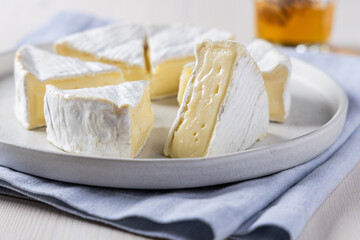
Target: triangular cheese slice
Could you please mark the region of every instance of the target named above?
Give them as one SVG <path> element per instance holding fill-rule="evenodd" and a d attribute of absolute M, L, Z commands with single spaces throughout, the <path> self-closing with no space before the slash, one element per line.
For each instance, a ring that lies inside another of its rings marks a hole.
<path fill-rule="evenodd" d="M 197 27 L 181 24 L 176 24 L 172 25 L 155 25 L 147 27 L 148 57 L 152 76 L 151 85 L 151 94 L 152 98 L 159 98 L 177 94 L 179 85 L 179 78 L 184 65 L 195 60 L 194 51 L 195 45 L 207 39 L 216 41 L 234 39 L 234 34 L 227 32 L 209 28 Z"/>
<path fill-rule="evenodd" d="M 65 37 L 55 42 L 55 49 L 57 53 L 66 56 L 75 57 L 85 61 L 99 61 L 104 63 L 113 65 L 119 68 L 123 71 L 126 81 L 141 80 L 147 80 L 149 77 L 146 69 L 145 50 L 145 30 L 143 26 L 138 24 L 122 23 L 112 25 L 88 30 Z"/>
<path fill-rule="evenodd" d="M 174 158 L 183 158 L 200 157 L 231 153 L 249 148 L 252 144 L 265 134 L 269 123 L 269 116 L 268 99 L 262 77 L 257 65 L 245 48 L 239 43 L 231 41 L 222 41 L 218 42 L 206 41 L 196 46 L 196 65 L 185 91 L 184 97 L 173 125 L 169 133 L 164 150 L 165 155 Z"/>
<path fill-rule="evenodd" d="M 274 45 L 267 41 L 260 39 L 256 39 L 248 46 L 248 50 L 258 65 L 264 79 L 267 92 L 269 98 L 270 120 L 283 123 L 289 114 L 291 102 L 289 83 L 291 76 L 292 66 L 289 57 L 280 52 Z"/>
<path fill-rule="evenodd" d="M 45 116 L 47 127 L 47 139 L 56 146 L 64 151 L 85 154 L 127 158 L 135 157 L 140 152 L 150 133 L 154 122 L 154 117 L 150 101 L 149 82 L 145 81 L 134 81 L 132 82 L 126 82 L 119 85 L 94 88 L 89 88 L 70 90 L 62 90 L 50 85 L 47 86 L 45 97 Z"/>
<path fill-rule="evenodd" d="M 120 68 L 124 73 L 125 81 L 140 80 L 151 80 L 150 92 L 153 99 L 176 95 L 179 85 L 179 79 L 182 68 L 186 63 L 194 61 L 194 46 L 206 39 L 215 40 L 221 40 L 234 39 L 234 35 L 228 32 L 218 30 L 209 28 L 197 27 L 182 24 L 166 25 L 155 25 L 143 26 L 138 24 L 126 23 L 121 23 L 113 25 L 89 30 L 71 35 L 63 38 L 55 42 L 56 53 L 67 56 L 76 57 L 85 61 L 98 61 L 114 65 Z"/>
<path fill-rule="evenodd" d="M 249 52 L 257 63 L 262 74 L 269 99 L 269 112 L 271 121 L 284 122 L 288 116 L 290 111 L 291 99 L 289 85 L 289 80 L 290 82 L 292 68 L 290 59 L 282 53 L 273 45 L 265 40 L 257 39 L 252 42 L 248 47 Z M 185 89 L 194 68 L 194 63 L 185 64 L 180 77 L 179 88 L 177 99 L 180 105 L 182 100 Z"/>
<path fill-rule="evenodd" d="M 67 89 L 91 87 L 96 87 L 100 86 L 118 84 L 124 81 L 123 75 L 120 69 L 113 66 L 95 62 L 84 62 L 78 59 L 74 58 L 60 56 L 40 49 L 30 45 L 27 45 L 20 48 L 16 53 L 14 65 L 15 89 L 15 114 L 18 120 L 28 129 L 44 126 L 45 122 L 43 111 L 43 102 L 45 91 L 45 85 L 51 84 L 63 89 Z"/>

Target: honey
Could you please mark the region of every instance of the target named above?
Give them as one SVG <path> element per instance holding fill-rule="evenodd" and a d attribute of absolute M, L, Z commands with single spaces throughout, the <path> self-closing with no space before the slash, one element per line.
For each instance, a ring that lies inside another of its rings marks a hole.
<path fill-rule="evenodd" d="M 266 39 L 273 42 L 286 45 L 309 44 L 320 44 L 327 43 L 331 31 L 333 14 L 334 10 L 334 5 L 333 1 L 291 0 L 256 0 L 255 2 L 257 37 Z"/>

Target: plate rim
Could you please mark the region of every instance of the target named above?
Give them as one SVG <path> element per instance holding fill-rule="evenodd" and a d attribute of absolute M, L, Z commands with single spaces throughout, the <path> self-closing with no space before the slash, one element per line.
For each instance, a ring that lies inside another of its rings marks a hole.
<path fill-rule="evenodd" d="M 238 160 L 245 160 L 249 158 L 260 161 L 256 156 L 265 154 L 269 152 L 279 152 L 290 147 L 295 147 L 304 144 L 307 140 L 319 139 L 328 132 L 332 125 L 336 127 L 336 138 L 330 140 L 325 144 L 327 148 L 322 148 L 321 152 L 318 152 L 317 155 L 323 152 L 336 141 L 343 128 L 349 103 L 348 96 L 336 80 L 326 73 L 310 64 L 296 58 L 290 58 L 294 65 L 301 65 L 306 68 L 321 75 L 327 79 L 331 80 L 331 91 L 335 90 L 337 100 L 336 101 L 337 107 L 332 114 L 330 119 L 318 128 L 300 136 L 282 142 L 243 151 L 213 156 L 196 158 L 123 158 L 85 155 L 63 152 L 57 152 L 50 150 L 43 150 L 14 143 L 9 143 L 0 138 L 0 151 L 9 151 L 13 148 L 18 151 L 31 151 L 35 154 L 43 154 L 57 159 L 62 157 L 62 163 L 76 160 L 74 164 L 87 165 L 83 163 L 89 164 L 89 160 L 92 164 L 99 163 L 103 163 L 103 165 L 116 164 L 139 164 L 139 168 L 147 164 L 164 164 L 164 168 L 170 168 L 185 164 L 186 167 L 193 166 L 200 167 L 203 162 L 214 164 L 224 161 L 231 164 L 235 157 Z M 123 185 L 123 183 L 103 184 L 109 180 L 104 180 L 100 183 L 97 183 L 92 180 L 80 178 L 76 178 L 76 180 L 67 180 L 66 177 L 56 177 L 52 178 L 47 174 L 40 174 L 35 170 L 24 170 L 15 163 L 8 164 L 6 159 L 6 164 L 1 163 L 1 165 L 26 173 L 55 180 L 96 186 L 117 187 L 135 189 L 169 189 L 199 187 L 234 182 L 234 178 L 233 175 L 225 179 L 233 179 L 214 183 L 209 183 L 192 184 L 188 182 L 195 182 L 192 179 L 186 183 L 172 183 L 170 187 L 161 183 L 151 187 L 148 183 L 137 183 L 128 187 Z M 305 160 L 301 160 L 276 168 L 276 170 L 259 170 L 252 178 L 258 177 L 277 172 L 290 168 L 309 161 L 313 158 L 308 158 Z M 12 73 L 4 67 L 4 70 L 0 77 L 6 77 Z M 17 51 L 10 51 L 0 54 L 0 59 L 6 55 L 12 55 Z M 235 181 L 240 181 L 250 178 L 242 178 Z M 49 164 L 59 164 L 53 161 Z M 10 166 L 11 164 L 16 166 L 17 167 Z M 49 47 L 47 45 L 42 47 Z"/>

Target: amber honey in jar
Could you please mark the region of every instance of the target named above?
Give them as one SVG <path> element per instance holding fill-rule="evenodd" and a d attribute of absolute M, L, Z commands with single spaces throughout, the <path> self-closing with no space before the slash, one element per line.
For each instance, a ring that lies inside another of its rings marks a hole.
<path fill-rule="evenodd" d="M 255 0 L 256 28 L 257 37 L 266 39 L 273 42 L 286 45 L 311 44 L 323 44 L 328 42 L 331 30 L 334 7 L 334 1 L 317 0 Z"/>

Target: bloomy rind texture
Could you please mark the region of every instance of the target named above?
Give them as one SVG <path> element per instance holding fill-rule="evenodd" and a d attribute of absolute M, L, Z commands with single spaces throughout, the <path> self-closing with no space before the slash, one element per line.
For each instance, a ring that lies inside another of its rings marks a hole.
<path fill-rule="evenodd" d="M 113 86 L 72 90 L 61 90 L 51 85 L 47 85 L 44 110 L 47 127 L 47 139 L 53 144 L 64 151 L 76 153 L 89 154 L 127 158 L 131 158 L 131 112 L 140 102 L 146 91 L 149 91 L 149 83 L 146 81 L 135 81 Z M 150 118 L 145 121 L 151 121 Z"/>
<path fill-rule="evenodd" d="M 211 28 L 199 27 L 183 24 L 175 24 L 171 25 L 151 25 L 147 26 L 147 30 L 150 62 L 153 69 L 154 68 L 165 60 L 182 58 L 187 57 L 194 56 L 194 46 L 199 43 L 205 40 L 210 40 L 217 41 L 234 39 L 234 35 L 232 33 Z"/>
<path fill-rule="evenodd" d="M 71 35 L 56 41 L 54 45 L 57 53 L 63 55 L 77 57 L 86 61 L 99 61 L 116 66 L 123 70 L 126 81 L 141 80 L 151 80 L 151 85 L 150 90 L 152 99 L 158 99 L 176 95 L 178 89 L 180 73 L 183 65 L 194 60 L 194 53 L 193 49 L 196 44 L 206 39 L 217 40 L 221 40 L 234 39 L 234 35 L 228 32 L 215 29 L 194 26 L 183 24 L 161 25 L 143 25 L 123 22 L 117 24 L 89 30 Z"/>
<path fill-rule="evenodd" d="M 22 125 L 28 129 L 40 126 L 30 126 L 28 107 L 27 79 L 33 76 L 41 82 L 45 83 L 49 80 L 65 80 L 69 78 L 74 78 L 86 75 L 93 75 L 103 73 L 117 72 L 122 73 L 119 69 L 113 66 L 96 62 L 86 62 L 73 58 L 60 56 L 43 50 L 30 45 L 23 45 L 16 53 L 14 63 L 15 100 L 14 107 L 15 116 Z"/>
<path fill-rule="evenodd" d="M 212 135 L 207 153 L 207 156 L 224 154 L 247 149 L 251 146 L 266 133 L 269 121 L 269 113 L 268 98 L 265 87 L 264 82 L 259 69 L 255 62 L 248 52 L 245 47 L 239 44 L 242 54 L 239 54 L 234 66 L 232 79 L 228 87 L 228 91 L 223 101 L 217 117 L 217 122 Z M 240 79 L 238 82 L 236 79 Z"/>
<path fill-rule="evenodd" d="M 116 71 L 120 71 L 119 69 L 111 65 L 101 63 L 97 62 L 85 62 L 80 60 L 76 58 L 67 57 L 54 54 L 43 50 L 38 48 L 30 45 L 23 46 L 17 51 L 15 61 L 18 61 L 22 67 L 21 68 L 31 73 L 40 81 L 46 81 L 52 79 L 65 79 L 70 77 L 73 78 L 86 75 L 96 74 L 109 72 Z"/>
<path fill-rule="evenodd" d="M 282 122 L 288 117 L 290 111 L 291 103 L 291 98 L 289 84 L 291 76 L 292 69 L 292 65 L 289 57 L 280 52 L 274 45 L 267 41 L 262 39 L 256 39 L 247 46 L 248 50 L 251 55 L 257 63 L 261 72 L 264 74 L 269 73 L 275 70 L 279 66 L 284 66 L 288 70 L 288 74 L 285 85 L 283 95 L 283 99 L 284 109 L 285 115 L 282 120 L 278 119 L 272 119 L 270 116 L 270 120 Z"/>
<path fill-rule="evenodd" d="M 28 103 L 27 99 L 26 86 L 26 77 L 29 72 L 24 69 L 20 62 L 18 58 L 16 56 L 14 63 L 15 95 L 14 105 L 14 109 L 15 115 L 18 120 L 25 128 L 29 129 L 30 124 L 29 123 L 29 118 L 27 108 Z"/>
<path fill-rule="evenodd" d="M 55 45 L 65 44 L 79 51 L 94 54 L 99 59 L 104 59 L 112 61 L 120 61 L 132 65 L 136 65 L 145 68 L 144 52 L 145 30 L 143 26 L 139 24 L 127 23 L 120 23 L 112 25 L 88 30 L 65 37 L 55 42 Z"/>
<path fill-rule="evenodd" d="M 237 58 L 233 67 L 233 74 L 229 84 L 228 89 L 217 116 L 217 122 L 214 128 L 206 154 L 208 156 L 231 153 L 249 148 L 254 142 L 262 137 L 266 133 L 269 121 L 269 113 L 268 98 L 260 71 L 257 65 L 244 46 L 239 43 L 232 41 L 222 41 L 228 45 L 235 45 L 239 48 Z M 191 86 L 196 81 L 196 77 L 192 77 L 186 88 L 183 99 L 175 120 L 169 132 L 164 149 L 164 154 L 168 156 L 175 129 L 179 127 L 180 121 L 186 110 L 186 103 L 191 95 Z M 198 64 L 198 59 L 196 59 L 195 70 Z M 215 43 L 211 41 L 207 42 L 211 44 Z"/>

